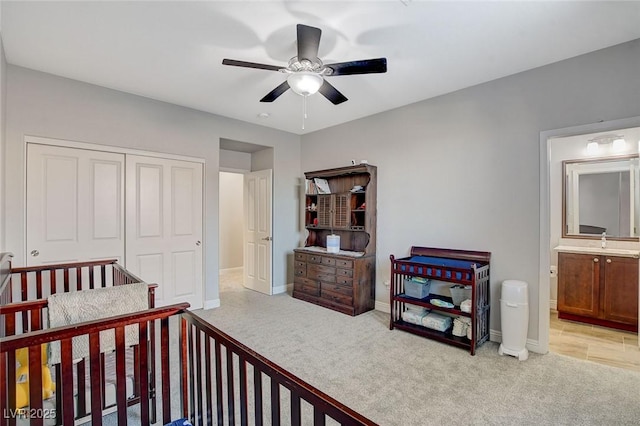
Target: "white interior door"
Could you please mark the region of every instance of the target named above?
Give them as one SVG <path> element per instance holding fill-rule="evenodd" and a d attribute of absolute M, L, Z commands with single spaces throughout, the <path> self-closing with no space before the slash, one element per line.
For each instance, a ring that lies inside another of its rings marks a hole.
<path fill-rule="evenodd" d="M 124 154 L 28 143 L 27 148 L 26 260 L 28 266 L 56 263 L 115 258 L 122 261 L 124 257 Z"/>
<path fill-rule="evenodd" d="M 270 295 L 272 294 L 272 204 L 271 200 L 272 194 L 272 169 L 244 174 L 244 275 L 243 284 L 247 288 Z"/>
<path fill-rule="evenodd" d="M 127 240 L 126 261 L 126 268 L 147 282 L 159 284 L 156 293 L 156 307 L 181 302 L 190 302 L 192 310 L 203 307 L 202 236 L 202 196 L 203 168 L 201 163 L 174 160 L 132 155 L 126 155 L 127 180 L 126 187 L 127 212 L 126 217 L 126 236 Z"/>

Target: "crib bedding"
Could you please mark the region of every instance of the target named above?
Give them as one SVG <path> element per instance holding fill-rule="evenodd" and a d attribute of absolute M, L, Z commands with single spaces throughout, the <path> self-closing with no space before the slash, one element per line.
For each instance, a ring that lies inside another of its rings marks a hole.
<path fill-rule="evenodd" d="M 399 263 L 400 271 L 415 274 L 433 276 L 431 277 L 459 280 L 471 280 L 472 272 L 472 265 L 477 264 L 477 262 L 462 260 L 418 255 L 397 260 L 400 262 L 407 262 L 407 264 Z M 466 272 L 449 269 L 451 268 L 468 270 Z"/>

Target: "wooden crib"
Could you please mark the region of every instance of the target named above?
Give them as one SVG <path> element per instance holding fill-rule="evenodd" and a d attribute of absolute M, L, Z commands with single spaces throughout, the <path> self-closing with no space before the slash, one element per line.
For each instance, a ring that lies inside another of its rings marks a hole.
<path fill-rule="evenodd" d="M 148 310 L 62 327 L 46 328 L 46 295 L 56 292 L 129 284 L 141 281 L 113 262 L 92 262 L 31 268 L 11 268 L 8 257 L 4 256 L 1 263 L 0 348 L 0 425 L 33 424 L 59 424 L 70 425 L 85 421 L 101 426 L 104 416 L 114 416 L 119 424 L 164 424 L 181 417 L 189 418 L 194 425 L 211 424 L 306 424 L 324 425 L 328 417 L 343 425 L 375 425 L 371 421 L 273 363 L 188 311 L 186 303 L 154 309 L 152 300 Z M 53 402 L 42 397 L 42 370 L 41 345 L 60 341 L 61 362 L 54 367 L 57 385 Z M 16 349 L 29 348 L 29 407 L 20 411 L 15 411 L 16 387 Z M 106 331 L 115 334 L 114 369 L 105 368 L 105 354 L 100 352 L 100 333 Z M 128 371 L 125 338 L 125 327 L 138 324 L 139 342 L 134 352 L 132 371 Z M 80 362 L 74 362 L 72 352 L 75 337 L 88 335 L 90 355 Z M 112 406 L 104 405 L 105 381 L 108 375 L 115 375 L 116 399 Z M 132 398 L 126 395 L 127 376 L 133 376 L 134 392 Z M 154 286 L 150 286 L 150 298 L 153 294 Z M 88 366 L 77 367 L 86 362 Z"/>

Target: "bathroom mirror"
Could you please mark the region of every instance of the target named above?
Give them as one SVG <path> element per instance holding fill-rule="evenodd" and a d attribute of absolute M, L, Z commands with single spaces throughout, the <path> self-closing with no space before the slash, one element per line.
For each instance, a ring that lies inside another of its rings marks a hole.
<path fill-rule="evenodd" d="M 564 178 L 563 197 L 563 237 L 600 239 L 604 231 L 607 237 L 616 240 L 638 239 L 640 204 L 639 160 L 637 154 L 633 155 L 589 160 L 571 160 L 563 161 L 563 174 Z"/>

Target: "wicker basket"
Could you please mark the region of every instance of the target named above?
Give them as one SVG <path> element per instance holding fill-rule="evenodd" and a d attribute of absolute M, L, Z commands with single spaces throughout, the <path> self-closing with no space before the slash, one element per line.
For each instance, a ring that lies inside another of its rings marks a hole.
<path fill-rule="evenodd" d="M 463 301 L 467 299 L 471 299 L 472 291 L 471 286 L 454 285 L 450 287 L 450 290 L 453 303 L 455 306 L 459 306 Z"/>

